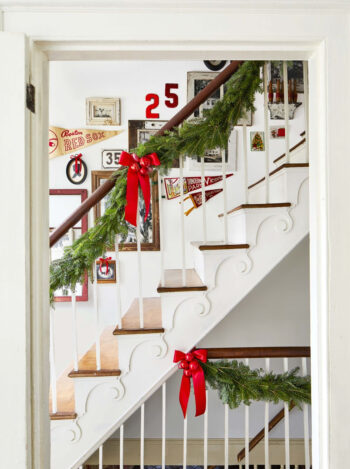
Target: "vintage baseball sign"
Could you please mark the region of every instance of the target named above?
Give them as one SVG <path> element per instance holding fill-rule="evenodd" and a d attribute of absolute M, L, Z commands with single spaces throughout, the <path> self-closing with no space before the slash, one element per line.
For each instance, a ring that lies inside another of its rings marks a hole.
<path fill-rule="evenodd" d="M 119 134 L 123 131 L 117 130 L 109 131 L 93 129 L 67 129 L 53 126 L 49 128 L 49 158 L 54 158 L 58 156 L 74 153 L 89 146 L 103 141 Z"/>
<path fill-rule="evenodd" d="M 164 182 L 167 200 L 171 200 L 180 196 L 180 178 L 176 177 L 175 178 L 165 177 Z M 186 194 L 190 192 L 201 188 L 201 176 L 194 176 L 192 177 L 183 177 L 183 193 Z M 204 181 L 206 187 L 217 183 L 223 180 L 223 176 L 221 175 L 219 176 L 205 176 Z M 226 178 L 232 177 L 234 173 L 226 174 Z"/>

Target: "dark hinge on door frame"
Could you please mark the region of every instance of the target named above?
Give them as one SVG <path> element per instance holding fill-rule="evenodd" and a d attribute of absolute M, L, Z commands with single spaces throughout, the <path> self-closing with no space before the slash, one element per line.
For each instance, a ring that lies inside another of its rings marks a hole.
<path fill-rule="evenodd" d="M 29 83 L 26 88 L 26 105 L 29 110 L 33 113 L 35 113 L 35 86 Z"/>

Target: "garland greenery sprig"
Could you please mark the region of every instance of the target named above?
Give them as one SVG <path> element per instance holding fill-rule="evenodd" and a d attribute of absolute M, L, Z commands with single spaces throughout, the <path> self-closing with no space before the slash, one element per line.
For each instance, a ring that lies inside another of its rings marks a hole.
<path fill-rule="evenodd" d="M 244 62 L 226 83 L 224 96 L 212 109 L 205 111 L 203 118 L 184 122 L 182 126 L 166 132 L 160 136 L 154 136 L 147 142 L 138 146 L 134 151 L 140 157 L 152 152 L 156 152 L 161 162 L 159 169 L 163 174 L 171 168 L 180 155 L 195 156 L 203 157 L 205 149 L 225 148 L 232 128 L 247 111 L 254 111 L 255 92 L 261 92 L 260 68 L 263 62 L 253 62 Z M 86 271 L 90 272 L 96 259 L 104 254 L 109 246 L 113 245 L 116 233 L 124 240 L 129 230 L 124 218 L 124 210 L 126 202 L 126 182 L 127 168 L 120 168 L 115 173 L 116 179 L 115 186 L 108 196 L 105 213 L 99 218 L 93 226 L 70 246 L 65 248 L 63 257 L 52 262 L 50 268 L 50 296 L 52 302 L 54 291 L 60 288 L 70 288 L 74 290 L 77 283 L 81 281 Z"/>
<path fill-rule="evenodd" d="M 253 370 L 242 362 L 225 360 L 220 361 L 200 363 L 203 369 L 207 385 L 211 388 L 218 391 L 220 400 L 231 408 L 236 408 L 242 403 L 250 405 L 252 401 L 261 401 L 277 403 L 281 401 L 289 404 L 293 403 L 300 408 L 303 403 L 311 403 L 311 380 L 309 376 L 298 376 L 299 368 L 295 368 L 287 372 L 281 374 L 277 374 L 260 369 Z"/>

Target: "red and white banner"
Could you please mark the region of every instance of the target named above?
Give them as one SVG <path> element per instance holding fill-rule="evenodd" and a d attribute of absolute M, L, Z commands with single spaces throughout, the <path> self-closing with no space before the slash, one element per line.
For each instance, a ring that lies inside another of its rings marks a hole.
<path fill-rule="evenodd" d="M 164 181 L 166 196 L 168 200 L 176 198 L 180 196 L 180 178 L 169 178 L 165 177 Z M 195 190 L 201 189 L 201 176 L 195 176 L 191 177 L 183 177 L 183 185 L 184 195 Z M 209 186 L 221 181 L 223 178 L 222 174 L 221 176 L 205 176 L 205 187 Z M 226 178 L 232 177 L 234 173 L 226 174 Z"/>
<path fill-rule="evenodd" d="M 59 156 L 74 153 L 84 148 L 99 142 L 103 141 L 119 134 L 123 131 L 121 130 L 117 130 L 109 131 L 93 129 L 67 129 L 53 126 L 49 128 L 49 158 L 53 158 Z"/>
<path fill-rule="evenodd" d="M 196 209 L 202 205 L 202 193 L 201 191 L 199 192 L 195 192 L 191 194 L 183 200 L 187 200 L 189 199 L 192 201 L 193 205 L 191 208 L 184 212 L 187 217 L 194 209 Z M 210 199 L 218 194 L 224 190 L 221 188 L 219 189 L 214 189 L 205 191 L 205 202 L 206 202 Z"/>

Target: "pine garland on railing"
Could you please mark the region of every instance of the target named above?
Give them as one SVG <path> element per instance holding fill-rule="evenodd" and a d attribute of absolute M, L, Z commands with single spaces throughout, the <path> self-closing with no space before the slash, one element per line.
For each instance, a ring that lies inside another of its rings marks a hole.
<path fill-rule="evenodd" d="M 140 157 L 152 152 L 156 152 L 161 162 L 159 169 L 163 174 L 171 168 L 180 155 L 195 156 L 203 156 L 206 149 L 225 148 L 232 128 L 247 111 L 254 111 L 255 94 L 262 91 L 261 86 L 260 69 L 262 62 L 244 62 L 227 82 L 224 96 L 212 109 L 205 111 L 204 117 L 194 122 L 188 121 L 184 122 L 181 128 L 175 128 L 171 131 L 166 131 L 162 136 L 154 136 L 147 142 L 138 146 L 135 152 Z M 115 172 L 117 176 L 115 186 L 108 196 L 108 201 L 104 215 L 97 219 L 94 227 L 92 227 L 70 246 L 65 248 L 63 257 L 52 262 L 50 268 L 50 296 L 52 302 L 54 293 L 59 288 L 70 288 L 74 290 L 77 283 L 82 279 L 85 272 L 90 272 L 96 259 L 104 254 L 108 247 L 114 244 L 115 235 L 119 234 L 124 240 L 128 230 L 124 217 L 124 211 L 126 200 L 126 180 L 127 168 L 122 167 Z"/>
<path fill-rule="evenodd" d="M 249 405 L 253 401 L 261 401 L 277 403 L 281 401 L 285 402 L 289 404 L 293 403 L 300 408 L 303 403 L 311 404 L 311 380 L 310 376 L 298 376 L 299 368 L 295 368 L 287 372 L 281 374 L 277 374 L 260 369 L 253 370 L 248 366 L 241 362 L 234 360 L 220 360 L 220 361 L 200 363 L 203 369 L 207 385 L 214 390 L 218 391 L 220 400 L 231 408 L 236 408 L 242 403 Z"/>

